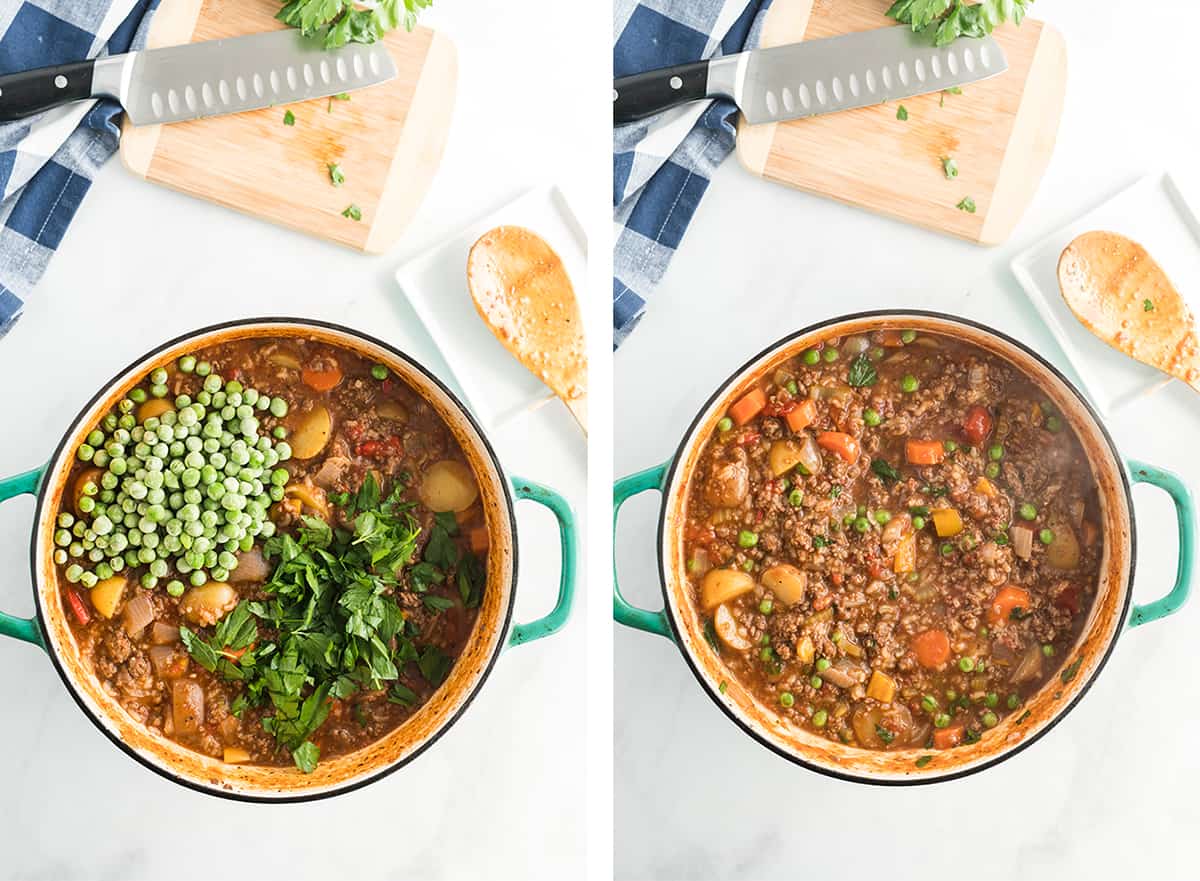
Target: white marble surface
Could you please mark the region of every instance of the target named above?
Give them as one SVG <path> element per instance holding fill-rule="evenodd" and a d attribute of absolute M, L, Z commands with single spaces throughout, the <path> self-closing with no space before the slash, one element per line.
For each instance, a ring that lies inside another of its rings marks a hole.
<path fill-rule="evenodd" d="M 0 877 L 146 879 L 233 876 L 248 878 L 381 878 L 576 877 L 582 872 L 584 836 L 582 706 L 577 689 L 585 662 L 583 620 L 578 614 L 562 634 L 505 653 L 472 707 L 435 747 L 407 768 L 359 792 L 315 804 L 275 807 L 238 804 L 192 793 L 145 770 L 114 748 L 79 712 L 40 649 L 0 639 L 0 755 L 5 756 L 0 810 Z M 544 76 L 545 64 L 568 65 L 580 52 L 560 38 L 578 19 L 565 5 L 548 0 L 494 4 L 445 0 L 426 20 L 448 32 L 460 49 L 460 94 L 445 162 L 408 238 L 390 255 L 371 259 L 135 180 L 113 161 L 98 179 L 22 320 L 0 344 L 0 373 L 7 375 L 0 474 L 11 474 L 44 462 L 71 416 L 103 380 L 156 343 L 194 327 L 232 317 L 285 314 L 328 318 L 364 329 L 403 348 L 446 379 L 451 375 L 391 278 L 400 261 L 531 186 L 556 180 L 574 197 L 588 188 L 572 146 L 587 111 L 570 101 L 577 88 L 568 78 Z M 556 404 L 493 437 L 506 469 L 559 488 L 582 515 L 585 480 L 584 442 L 564 408 Z M 516 620 L 530 620 L 550 610 L 557 585 L 557 541 L 551 516 L 529 502 L 518 507 L 522 559 Z M 1 608 L 24 615 L 33 612 L 27 561 L 32 502 L 27 497 L 0 508 Z M 528 110 L 557 105 L 554 117 Z"/>
<path fill-rule="evenodd" d="M 1192 677 L 1200 601 L 1173 616 L 1124 635 L 1098 683 L 1066 721 L 1032 748 L 982 775 L 934 787 L 883 789 L 834 781 L 788 764 L 749 740 L 704 696 L 671 642 L 615 626 L 615 869 L 623 878 L 1194 878 L 1200 769 L 1193 732 L 1200 721 L 1200 684 Z M 1011 255 L 1149 170 L 1192 160 L 1200 143 L 1200 121 L 1174 85 L 1190 79 L 1200 8 L 1182 1 L 1155 6 L 1171 23 L 1159 28 L 1125 4 L 1040 0 L 1033 11 L 1062 28 L 1070 51 L 1070 85 L 1056 153 L 1036 200 L 1009 243 L 989 251 L 752 179 L 731 162 L 720 170 L 648 316 L 615 359 L 616 473 L 621 476 L 667 459 L 692 416 L 714 387 L 750 355 L 787 332 L 821 318 L 865 308 L 919 306 L 961 313 L 1009 331 L 1061 365 L 1066 361 L 1006 268 Z M 1112 426 L 1122 452 L 1174 469 L 1200 488 L 1195 438 L 1200 422 L 1195 393 L 1174 386 L 1122 415 Z M 1165 592 L 1175 571 L 1175 529 L 1163 494 L 1138 487 L 1139 559 L 1134 598 L 1145 601 Z M 618 564 L 626 597 L 660 608 L 653 544 L 657 498 L 648 495 L 629 502 L 618 535 Z"/>

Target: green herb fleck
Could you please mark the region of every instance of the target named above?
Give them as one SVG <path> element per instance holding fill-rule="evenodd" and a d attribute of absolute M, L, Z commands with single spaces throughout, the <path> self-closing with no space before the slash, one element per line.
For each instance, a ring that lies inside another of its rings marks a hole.
<path fill-rule="evenodd" d="M 907 121 L 909 117 L 908 111 L 902 103 L 898 108 L 896 115 L 898 120 L 903 121 Z"/>
<path fill-rule="evenodd" d="M 948 179 L 955 179 L 959 174 L 959 170 L 958 165 L 955 159 L 951 157 L 942 157 L 942 163 L 945 177 Z"/>
<path fill-rule="evenodd" d="M 341 212 L 343 217 L 346 217 L 355 221 L 361 221 L 362 217 L 361 209 L 355 204 L 351 203 Z"/>
<path fill-rule="evenodd" d="M 706 640 L 714 652 L 719 655 L 721 654 L 721 649 L 715 629 L 714 623 L 712 619 L 708 619 L 705 623 L 703 632 Z"/>
<path fill-rule="evenodd" d="M 1155 310 L 1155 305 L 1152 300 L 1147 298 L 1143 302 L 1143 311 L 1148 312 Z"/>
<path fill-rule="evenodd" d="M 295 117 L 293 112 L 289 109 L 285 111 L 283 118 L 283 124 L 287 126 L 295 126 Z"/>
<path fill-rule="evenodd" d="M 1063 684 L 1067 684 L 1073 680 L 1077 674 L 1081 666 L 1083 658 L 1079 657 L 1063 670 L 1060 678 Z"/>
<path fill-rule="evenodd" d="M 923 768 L 929 764 L 933 757 L 932 755 L 927 754 L 919 757 L 915 760 L 915 766 L 919 768 Z"/>
<path fill-rule="evenodd" d="M 971 214 L 976 213 L 977 207 L 973 198 L 969 196 L 965 196 L 956 206 L 957 208 Z"/>
<path fill-rule="evenodd" d="M 330 179 L 333 186 L 337 187 L 342 185 L 345 180 L 344 174 L 340 167 L 337 163 L 329 163 L 327 166 Z"/>
<path fill-rule="evenodd" d="M 884 459 L 874 459 L 871 463 L 871 471 L 886 482 L 895 482 L 900 480 L 901 476 L 899 472 Z"/>

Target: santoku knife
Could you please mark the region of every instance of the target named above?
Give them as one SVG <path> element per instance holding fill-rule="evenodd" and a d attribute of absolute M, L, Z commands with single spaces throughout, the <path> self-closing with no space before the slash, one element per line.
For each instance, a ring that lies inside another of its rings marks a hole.
<path fill-rule="evenodd" d="M 628 76 L 614 82 L 614 124 L 632 122 L 685 102 L 717 97 L 733 98 L 748 124 L 775 122 L 870 105 L 954 87 L 1000 74 L 1009 67 L 1002 49 L 992 37 L 960 38 L 943 47 L 934 47 L 928 34 L 914 33 L 908 26 L 896 26 L 765 49 L 755 50 Z"/>
<path fill-rule="evenodd" d="M 282 30 L 98 58 L 0 76 L 0 122 L 21 119 L 67 102 L 107 96 L 119 100 L 133 125 L 177 122 L 339 94 L 392 79 L 398 71 L 384 44 L 353 44 L 326 51 L 319 40 L 307 39 L 294 30 Z"/>

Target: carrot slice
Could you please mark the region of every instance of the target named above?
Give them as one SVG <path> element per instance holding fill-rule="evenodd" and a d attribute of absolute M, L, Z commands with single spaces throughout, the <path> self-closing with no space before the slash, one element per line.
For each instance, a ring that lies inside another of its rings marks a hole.
<path fill-rule="evenodd" d="M 741 426 L 749 422 L 762 411 L 766 404 L 766 396 L 763 390 L 756 388 L 749 392 L 728 409 L 729 415 L 736 425 Z"/>
<path fill-rule="evenodd" d="M 818 445 L 823 448 L 835 453 L 848 463 L 854 463 L 859 455 L 859 445 L 857 440 L 851 435 L 841 432 L 833 432 L 827 431 L 818 433 L 817 438 Z"/>
<path fill-rule="evenodd" d="M 343 375 L 339 366 L 335 363 L 328 369 L 319 369 L 303 368 L 301 376 L 303 382 L 310 387 L 319 392 L 327 391 L 335 387 L 341 382 Z"/>
<path fill-rule="evenodd" d="M 945 452 L 942 442 L 934 440 L 915 440 L 909 439 L 906 443 L 906 458 L 909 463 L 920 465 L 932 465 L 944 462 Z"/>
<path fill-rule="evenodd" d="M 1020 610 L 1026 614 L 1032 611 L 1030 594 L 1024 589 L 1010 585 L 1006 585 L 999 590 L 994 598 L 988 611 L 989 622 L 994 625 L 1009 620 L 1015 611 Z"/>
<path fill-rule="evenodd" d="M 798 432 L 809 426 L 815 420 L 817 415 L 815 402 L 810 399 L 805 399 L 787 413 L 785 417 L 788 427 L 794 432 Z"/>
<path fill-rule="evenodd" d="M 948 749 L 959 745 L 962 741 L 965 726 L 961 723 L 957 723 L 944 728 L 935 730 L 933 737 L 934 747 L 938 749 Z"/>
<path fill-rule="evenodd" d="M 943 629 L 930 629 L 919 634 L 912 640 L 912 647 L 921 666 L 931 669 L 940 667 L 950 659 L 951 651 L 949 636 Z"/>

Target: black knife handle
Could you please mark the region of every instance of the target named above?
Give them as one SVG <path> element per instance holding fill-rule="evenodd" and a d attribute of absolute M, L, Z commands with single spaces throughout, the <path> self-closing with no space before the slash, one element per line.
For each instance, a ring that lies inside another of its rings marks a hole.
<path fill-rule="evenodd" d="M 24 71 L 0 76 L 0 122 L 8 122 L 25 118 L 62 104 L 92 97 L 94 60 L 76 62 Z"/>
<path fill-rule="evenodd" d="M 708 98 L 707 88 L 709 61 L 699 61 L 650 71 L 620 78 L 614 81 L 613 108 L 615 126 L 642 119 L 682 103 Z"/>

